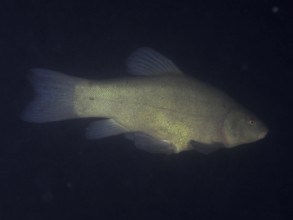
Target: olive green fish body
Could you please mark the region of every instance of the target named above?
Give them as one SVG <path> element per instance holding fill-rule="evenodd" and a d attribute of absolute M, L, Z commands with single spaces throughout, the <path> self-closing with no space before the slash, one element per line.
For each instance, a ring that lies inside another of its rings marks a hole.
<path fill-rule="evenodd" d="M 87 138 L 96 139 L 119 134 L 129 134 L 128 138 L 134 141 L 136 146 L 141 149 L 152 152 L 169 153 L 176 153 L 187 150 L 196 149 L 204 153 L 210 152 L 213 145 L 220 145 L 224 147 L 233 147 L 240 144 L 253 142 L 262 138 L 266 135 L 267 129 L 258 119 L 239 105 L 225 93 L 207 84 L 185 75 L 168 59 L 156 52 L 148 48 L 138 49 L 129 59 L 127 63 L 129 72 L 138 76 L 118 79 L 95 81 L 82 79 L 46 70 L 36 70 L 31 80 L 37 92 L 37 97 L 29 106 L 23 115 L 24 120 L 35 122 L 55 121 L 73 118 L 81 118 L 94 117 L 107 119 L 94 122 L 87 128 Z M 199 143 L 196 147 L 192 142 Z"/>
<path fill-rule="evenodd" d="M 141 131 L 160 139 L 165 140 L 177 146 L 177 151 L 187 150 L 189 141 L 193 139 L 208 144 L 224 142 L 224 138 L 221 131 L 224 119 L 229 110 L 234 103 L 229 97 L 210 86 L 188 77 L 179 75 L 164 75 L 158 76 L 127 78 L 119 80 L 112 80 L 103 82 L 85 82 L 77 85 L 75 90 L 76 94 L 75 111 L 79 117 L 104 117 L 113 119 L 131 131 Z"/>

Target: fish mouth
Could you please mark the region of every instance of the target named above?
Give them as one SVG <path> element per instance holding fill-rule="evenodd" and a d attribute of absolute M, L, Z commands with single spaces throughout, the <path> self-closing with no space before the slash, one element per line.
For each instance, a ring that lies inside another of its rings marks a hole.
<path fill-rule="evenodd" d="M 259 139 L 263 139 L 268 133 L 268 129 L 266 128 L 261 132 L 259 133 L 258 138 Z"/>

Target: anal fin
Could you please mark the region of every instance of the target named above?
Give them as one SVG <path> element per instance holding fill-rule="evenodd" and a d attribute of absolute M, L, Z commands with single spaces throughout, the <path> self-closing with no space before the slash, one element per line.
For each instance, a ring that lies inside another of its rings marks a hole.
<path fill-rule="evenodd" d="M 135 133 L 130 133 L 126 134 L 126 138 L 134 141 L 135 146 L 140 149 L 151 153 L 157 153 L 168 154 L 175 153 L 175 149 L 176 149 L 175 145 L 172 144 L 167 142 L 167 141 L 160 140 L 142 132 L 133 132 Z"/>
<path fill-rule="evenodd" d="M 89 139 L 99 139 L 111 136 L 118 135 L 128 132 L 127 129 L 112 119 L 104 119 L 96 121 L 95 121 L 91 123 L 90 124 L 87 128 L 86 133 L 86 137 Z"/>

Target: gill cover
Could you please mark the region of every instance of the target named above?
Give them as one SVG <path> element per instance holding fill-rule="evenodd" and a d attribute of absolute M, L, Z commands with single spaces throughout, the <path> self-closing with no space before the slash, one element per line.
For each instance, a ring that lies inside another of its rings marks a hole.
<path fill-rule="evenodd" d="M 263 124 L 253 115 L 239 108 L 240 109 L 234 109 L 229 112 L 224 121 L 223 127 L 222 130 L 226 140 L 226 147 L 233 147 L 241 144 L 250 143 L 263 138 L 267 133 L 267 129 L 264 124 Z"/>

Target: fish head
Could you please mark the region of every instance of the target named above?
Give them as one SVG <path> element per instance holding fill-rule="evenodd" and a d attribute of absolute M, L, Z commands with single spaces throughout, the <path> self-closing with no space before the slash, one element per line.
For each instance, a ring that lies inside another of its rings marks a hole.
<path fill-rule="evenodd" d="M 225 142 L 226 147 L 234 147 L 242 144 L 251 143 L 259 140 L 264 138 L 268 134 L 268 129 L 264 123 L 251 113 L 246 111 L 242 109 L 232 109 L 227 115 L 224 120 L 222 131 L 224 136 Z"/>

